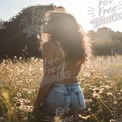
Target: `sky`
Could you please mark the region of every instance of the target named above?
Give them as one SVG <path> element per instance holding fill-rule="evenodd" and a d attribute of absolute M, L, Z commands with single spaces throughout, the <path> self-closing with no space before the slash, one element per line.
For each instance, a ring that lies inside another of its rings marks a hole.
<path fill-rule="evenodd" d="M 62 6 L 67 9 L 65 10 L 75 16 L 78 22 L 82 27 L 85 32 L 89 31 L 90 30 L 96 30 L 99 28 L 103 27 L 107 27 L 115 31 L 122 31 L 121 24 L 122 26 L 122 0 L 83 0 L 0 0 L 0 19 L 4 20 L 8 20 L 12 17 L 16 15 L 18 13 L 24 8 L 35 5 L 44 5 L 53 4 L 58 6 Z M 101 22 L 103 23 L 101 26 L 99 22 Z M 103 16 L 102 19 L 100 19 L 102 15 Z"/>

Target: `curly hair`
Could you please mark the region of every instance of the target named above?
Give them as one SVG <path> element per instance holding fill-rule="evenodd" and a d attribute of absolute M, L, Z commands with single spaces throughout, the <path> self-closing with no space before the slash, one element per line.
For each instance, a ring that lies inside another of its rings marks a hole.
<path fill-rule="evenodd" d="M 51 11 L 50 13 L 49 11 L 46 17 L 47 20 L 45 25 L 44 28 L 44 33 L 48 33 L 50 36 L 49 40 L 54 41 L 60 41 L 62 43 L 63 49 L 67 51 L 68 55 L 66 58 L 68 59 L 75 60 L 81 60 L 85 62 L 86 58 L 87 58 L 91 51 L 90 48 L 90 44 L 88 39 L 86 39 L 85 33 L 83 31 L 81 27 L 77 22 L 75 18 L 75 17 L 68 13 L 64 12 L 58 12 L 54 11 L 54 12 Z"/>

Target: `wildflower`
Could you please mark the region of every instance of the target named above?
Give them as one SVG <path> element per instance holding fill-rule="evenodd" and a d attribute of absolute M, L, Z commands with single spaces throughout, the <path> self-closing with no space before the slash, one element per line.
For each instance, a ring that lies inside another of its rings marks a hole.
<path fill-rule="evenodd" d="M 33 106 L 27 106 L 28 112 L 32 112 L 33 110 Z"/>
<path fill-rule="evenodd" d="M 110 89 L 111 87 L 108 85 L 105 86 L 106 89 Z"/>
<path fill-rule="evenodd" d="M 99 92 L 101 95 L 103 93 L 104 89 L 105 88 L 101 88 Z"/>
<path fill-rule="evenodd" d="M 26 99 L 22 99 L 22 100 L 23 103 L 27 103 L 27 100 Z"/>
<path fill-rule="evenodd" d="M 102 82 L 101 80 L 100 84 L 104 83 Z"/>
<path fill-rule="evenodd" d="M 94 88 L 93 91 L 97 93 L 101 90 L 98 88 Z"/>
<path fill-rule="evenodd" d="M 87 72 L 82 75 L 85 77 L 90 77 L 92 75 L 88 72 Z"/>
<path fill-rule="evenodd" d="M 21 80 L 17 81 L 20 83 L 23 83 L 23 81 Z"/>
<path fill-rule="evenodd" d="M 60 117 L 56 116 L 54 119 L 55 122 L 61 122 Z"/>
<path fill-rule="evenodd" d="M 103 87 L 99 90 L 104 91 L 105 89 Z"/>
<path fill-rule="evenodd" d="M 41 63 L 43 63 L 43 60 L 40 60 Z"/>
<path fill-rule="evenodd" d="M 93 78 L 94 80 L 98 80 L 100 78 L 98 76 L 94 76 Z"/>
<path fill-rule="evenodd" d="M 121 93 L 120 92 L 116 94 L 120 95 L 118 96 L 121 96 Z"/>
<path fill-rule="evenodd" d="M 14 56 L 14 59 L 17 59 L 17 56 Z"/>
<path fill-rule="evenodd" d="M 22 105 L 23 103 L 23 98 L 21 98 L 19 99 L 18 100 Z"/>
<path fill-rule="evenodd" d="M 28 102 L 26 103 L 30 103 L 30 100 L 27 99 L 26 101 Z"/>
<path fill-rule="evenodd" d="M 114 104 L 118 104 L 118 102 L 116 101 L 114 101 Z"/>
<path fill-rule="evenodd" d="M 100 97 L 99 94 L 95 93 L 93 93 L 93 97 L 95 98 L 99 98 Z"/>
<path fill-rule="evenodd" d="M 112 119 L 108 122 L 117 122 L 113 119 Z"/>
<path fill-rule="evenodd" d="M 89 84 L 85 84 L 86 88 L 88 85 Z"/>
<path fill-rule="evenodd" d="M 17 93 L 17 96 L 20 97 L 21 97 L 21 93 Z"/>
<path fill-rule="evenodd" d="M 91 85 L 90 88 L 94 88 L 95 87 Z"/>
<path fill-rule="evenodd" d="M 88 108 L 89 113 L 91 110 L 91 108 Z"/>
<path fill-rule="evenodd" d="M 33 57 L 31 57 L 31 60 L 34 61 L 36 59 Z"/>
<path fill-rule="evenodd" d="M 27 111 L 28 110 L 27 106 L 23 105 L 21 105 L 20 108 L 21 111 Z"/>
<path fill-rule="evenodd" d="M 80 78 L 80 81 L 83 82 L 86 80 L 84 78 Z"/>
<path fill-rule="evenodd" d="M 21 58 L 23 57 L 19 57 L 19 60 L 23 59 Z"/>
<path fill-rule="evenodd" d="M 108 83 L 112 82 L 108 80 L 109 81 L 105 81 Z"/>
<path fill-rule="evenodd" d="M 89 102 L 93 102 L 93 100 L 91 99 L 89 99 Z"/>
<path fill-rule="evenodd" d="M 122 89 L 120 91 L 122 94 Z"/>
<path fill-rule="evenodd" d="M 111 93 L 107 93 L 107 96 L 112 96 L 114 95 L 110 92 Z"/>
<path fill-rule="evenodd" d="M 19 100 L 17 99 L 19 98 L 15 97 L 12 99 L 16 102 Z"/>

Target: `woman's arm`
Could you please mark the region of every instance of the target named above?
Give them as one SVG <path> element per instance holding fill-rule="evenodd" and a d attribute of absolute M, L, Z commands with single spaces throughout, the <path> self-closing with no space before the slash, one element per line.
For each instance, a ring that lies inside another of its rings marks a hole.
<path fill-rule="evenodd" d="M 52 86 L 52 84 L 50 82 L 50 77 L 53 73 L 54 74 L 51 69 L 54 67 L 54 52 L 53 48 L 54 48 L 52 44 L 50 43 L 52 42 L 48 42 L 44 43 L 41 49 L 42 53 L 43 61 L 43 78 L 41 83 L 40 86 L 37 97 L 35 103 L 35 108 L 36 106 L 40 106 L 40 105 L 43 101 L 48 92 Z"/>

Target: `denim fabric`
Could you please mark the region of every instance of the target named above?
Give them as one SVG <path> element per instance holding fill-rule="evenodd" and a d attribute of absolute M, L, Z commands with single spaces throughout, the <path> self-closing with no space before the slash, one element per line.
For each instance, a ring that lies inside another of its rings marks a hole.
<path fill-rule="evenodd" d="M 83 92 L 81 88 L 79 83 L 72 83 L 74 84 L 67 85 L 57 84 L 53 84 L 52 88 L 51 89 L 47 95 L 45 99 L 45 101 L 43 105 L 43 108 L 47 111 L 52 113 L 56 113 L 57 109 L 60 108 L 69 108 L 70 110 L 77 111 L 81 111 L 79 110 L 85 109 L 86 105 L 85 104 Z"/>

